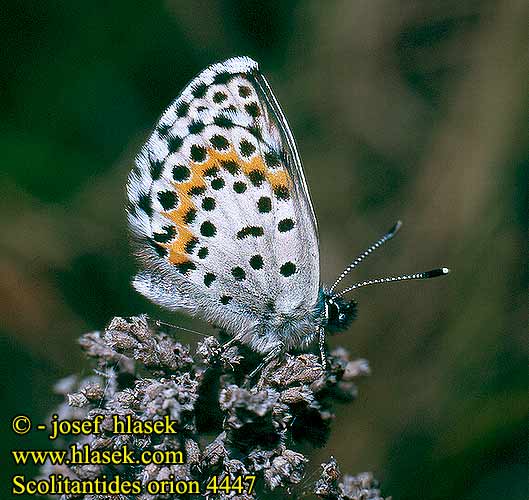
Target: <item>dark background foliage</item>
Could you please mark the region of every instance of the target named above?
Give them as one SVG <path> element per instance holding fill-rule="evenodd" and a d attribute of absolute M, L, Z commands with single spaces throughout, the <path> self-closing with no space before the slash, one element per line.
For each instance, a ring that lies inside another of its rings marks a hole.
<path fill-rule="evenodd" d="M 124 183 L 136 152 L 163 109 L 202 67 L 232 55 L 246 54 L 259 61 L 286 113 L 297 139 L 320 226 L 322 277 L 328 284 L 358 252 L 401 217 L 405 224 L 400 236 L 356 271 L 355 279 L 445 265 L 454 269 L 449 278 L 366 289 L 357 293 L 361 314 L 349 332 L 331 340 L 370 360 L 374 374 L 362 385 L 357 403 L 339 408 L 328 444 L 312 458 L 315 465 L 334 455 L 347 473 L 370 469 L 383 481 L 383 490 L 398 500 L 509 498 L 526 499 L 526 342 L 523 336 L 527 274 L 525 261 L 527 138 L 527 4 L 523 1 L 288 1 L 276 2 L 221 0 L 146 2 L 47 2 L 7 0 L 2 6 L 1 96 L 0 289 L 2 367 L 3 474 L 23 473 L 13 466 L 6 450 L 13 447 L 49 447 L 45 436 L 34 433 L 22 438 L 11 435 L 9 419 L 22 412 L 42 421 L 54 405 L 51 382 L 71 372 L 90 370 L 75 341 L 83 332 L 104 326 L 112 316 L 145 312 L 206 332 L 208 326 L 184 317 L 171 316 L 145 302 L 128 285 L 135 266 L 129 250 L 124 212 Z"/>

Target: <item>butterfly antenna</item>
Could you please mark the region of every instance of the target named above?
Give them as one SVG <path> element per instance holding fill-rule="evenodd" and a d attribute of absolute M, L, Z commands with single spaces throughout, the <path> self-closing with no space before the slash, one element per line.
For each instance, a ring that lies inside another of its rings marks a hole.
<path fill-rule="evenodd" d="M 329 293 L 332 293 L 335 288 L 341 281 L 344 277 L 356 267 L 368 256 L 387 241 L 394 237 L 402 225 L 402 223 L 399 219 L 392 228 L 377 241 L 355 259 L 341 274 L 330 288 Z"/>
<path fill-rule="evenodd" d="M 372 279 L 357 283 L 334 295 L 333 298 L 340 297 L 351 291 L 359 288 L 376 284 L 394 282 L 398 281 L 419 280 L 428 279 L 448 274 L 451 271 L 447 268 L 439 268 L 418 273 L 397 276 Z"/>

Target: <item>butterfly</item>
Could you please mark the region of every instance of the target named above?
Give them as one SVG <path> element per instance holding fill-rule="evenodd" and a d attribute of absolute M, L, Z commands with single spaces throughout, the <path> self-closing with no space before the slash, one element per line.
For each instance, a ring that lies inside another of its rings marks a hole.
<path fill-rule="evenodd" d="M 356 315 L 357 303 L 343 297 L 352 290 L 377 283 L 428 278 L 447 274 L 446 268 L 408 275 L 369 280 L 350 286 L 339 292 L 333 291 L 343 278 L 371 253 L 394 235 L 400 227 L 400 222 L 352 262 L 329 289 L 321 285 L 317 223 L 295 141 L 279 104 L 255 61 L 247 57 L 234 57 L 208 67 L 192 80 L 163 113 L 152 133 L 138 155 L 127 184 L 128 203 L 127 212 L 142 269 L 133 280 L 134 288 L 157 305 L 201 318 L 222 328 L 235 339 L 269 359 L 292 349 L 306 349 L 317 341 L 325 364 L 325 333 L 346 330 Z"/>

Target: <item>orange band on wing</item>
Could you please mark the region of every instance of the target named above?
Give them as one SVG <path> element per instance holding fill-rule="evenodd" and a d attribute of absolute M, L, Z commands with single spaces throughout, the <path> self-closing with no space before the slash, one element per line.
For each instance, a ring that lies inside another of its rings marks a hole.
<path fill-rule="evenodd" d="M 282 188 L 288 190 L 291 184 L 290 178 L 285 168 L 279 168 L 272 170 L 267 167 L 261 156 L 257 155 L 248 161 L 241 158 L 233 148 L 226 152 L 222 152 L 209 148 L 207 152 L 208 156 L 206 161 L 202 163 L 191 162 L 189 166 L 191 174 L 189 180 L 182 182 L 172 182 L 179 199 L 179 206 L 175 209 L 161 214 L 174 223 L 177 229 L 177 237 L 172 243 L 158 243 L 169 250 L 169 261 L 173 264 L 181 264 L 189 261 L 189 256 L 185 249 L 195 237 L 185 219 L 190 210 L 196 210 L 196 206 L 188 193 L 194 188 L 205 188 L 204 172 L 212 168 L 222 168 L 222 162 L 230 161 L 235 163 L 247 177 L 252 172 L 259 171 L 274 190 Z"/>

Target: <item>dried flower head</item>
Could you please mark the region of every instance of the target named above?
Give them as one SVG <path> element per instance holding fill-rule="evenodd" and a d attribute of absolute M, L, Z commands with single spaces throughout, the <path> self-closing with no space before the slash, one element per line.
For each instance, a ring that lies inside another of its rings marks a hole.
<path fill-rule="evenodd" d="M 181 451 L 182 463 L 169 464 L 99 465 L 45 465 L 43 474 L 59 473 L 74 479 L 96 479 L 118 475 L 125 479 L 142 483 L 142 493 L 133 497 L 144 500 L 158 498 L 178 498 L 175 494 L 149 494 L 145 488 L 150 481 L 198 481 L 202 492 L 214 475 L 221 481 L 227 477 L 234 483 L 239 477 L 256 475 L 255 489 L 249 494 L 245 491 L 217 491 L 217 498 L 245 499 L 277 496 L 288 492 L 296 498 L 312 493 L 323 499 L 377 500 L 381 497 L 370 474 L 342 476 L 334 459 L 323 465 L 320 478 L 313 484 L 305 484 L 307 457 L 295 449 L 302 443 L 320 446 L 326 441 L 332 416 L 332 402 L 354 399 L 357 391 L 355 381 L 370 372 L 366 360 L 350 360 L 348 352 L 341 347 L 331 353 L 325 370 L 315 354 L 287 355 L 266 367 L 252 380 L 247 376 L 255 366 L 247 361 L 250 357 L 243 346 L 231 345 L 225 349 L 215 337 L 208 337 L 199 343 L 194 354 L 157 325 L 151 325 L 145 315 L 131 318 L 114 318 L 104 332 L 85 333 L 79 341 L 86 354 L 96 362 L 95 374 L 86 378 L 69 377 L 57 384 L 56 389 L 67 401 L 56 410 L 60 419 L 102 418 L 101 434 L 59 440 L 59 446 L 88 444 L 92 450 L 120 450 L 126 445 L 136 455 L 146 451 Z M 174 432 L 164 434 L 134 433 L 114 434 L 113 418 L 140 422 L 170 420 Z M 93 495 L 77 496 L 86 500 L 100 498 Z M 192 495 L 188 498 L 202 498 L 201 494 Z"/>

